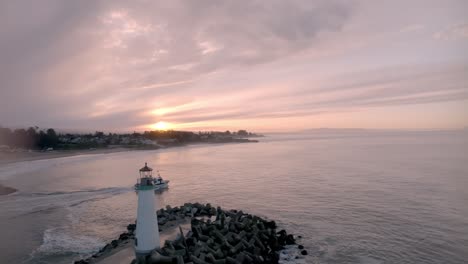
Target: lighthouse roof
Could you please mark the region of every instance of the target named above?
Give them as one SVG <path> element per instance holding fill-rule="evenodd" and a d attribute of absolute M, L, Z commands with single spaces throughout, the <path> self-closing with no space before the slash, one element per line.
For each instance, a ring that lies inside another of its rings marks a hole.
<path fill-rule="evenodd" d="M 148 167 L 146 162 L 145 161 L 145 166 L 139 170 L 141 171 L 139 172 L 148 172 L 154 170 L 152 168 Z"/>

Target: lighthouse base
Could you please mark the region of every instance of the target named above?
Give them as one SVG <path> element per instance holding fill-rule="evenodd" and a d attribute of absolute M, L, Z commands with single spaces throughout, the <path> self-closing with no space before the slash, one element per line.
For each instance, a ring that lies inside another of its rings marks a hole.
<path fill-rule="evenodd" d="M 145 264 L 149 262 L 147 261 L 150 257 L 153 250 L 139 251 L 135 250 L 135 256 L 138 264 Z"/>

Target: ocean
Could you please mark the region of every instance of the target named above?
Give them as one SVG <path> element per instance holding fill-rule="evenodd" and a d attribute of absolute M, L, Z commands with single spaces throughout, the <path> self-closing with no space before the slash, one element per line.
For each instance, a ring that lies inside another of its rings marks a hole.
<path fill-rule="evenodd" d="M 134 151 L 106 154 L 95 154 L 8 164 L 0 166 L 0 183 L 19 189 L 17 193 L 0 197 L 0 263 L 70 263 L 93 253 L 126 230 L 126 225 L 135 221 L 137 197 L 132 187 L 136 180 L 139 168 L 146 162 L 170 182 L 170 189 L 156 195 L 158 207 L 182 205 L 186 202 L 209 203 L 229 209 L 238 209 L 276 221 L 280 227 L 303 237 L 299 242 L 308 250 L 307 263 L 467 263 L 468 257 L 468 132 L 382 132 L 350 131 L 325 131 L 297 134 L 276 134 L 261 138 L 259 143 L 194 145 L 150 151 Z"/>

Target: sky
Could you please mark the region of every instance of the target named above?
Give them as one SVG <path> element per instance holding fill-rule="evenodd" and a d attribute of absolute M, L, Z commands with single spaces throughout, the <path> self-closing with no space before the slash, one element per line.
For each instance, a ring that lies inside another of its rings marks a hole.
<path fill-rule="evenodd" d="M 153 129 L 200 130 L 233 130 L 244 129 L 260 132 L 276 132 L 297 131 L 318 128 L 419 129 L 456 129 L 468 127 L 468 1 L 441 0 L 347 1 L 325 0 L 216 1 L 212 0 L 129 1 L 0 0 L 0 125 L 6 127 L 50 127 L 66 130 L 95 131 L 141 131 Z"/>

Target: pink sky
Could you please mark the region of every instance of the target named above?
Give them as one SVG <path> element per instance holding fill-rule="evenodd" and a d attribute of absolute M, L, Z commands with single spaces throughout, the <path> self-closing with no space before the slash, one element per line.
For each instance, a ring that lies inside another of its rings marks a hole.
<path fill-rule="evenodd" d="M 282 1 L 73 1 L 46 0 L 42 1 L 3 1 L 0 6 L 0 125 L 14 127 L 37 126 L 82 130 L 127 131 L 166 127 L 185 130 L 212 130 L 295 131 L 314 128 L 454 129 L 468 127 L 468 1 L 314 1 L 310 0 Z"/>

